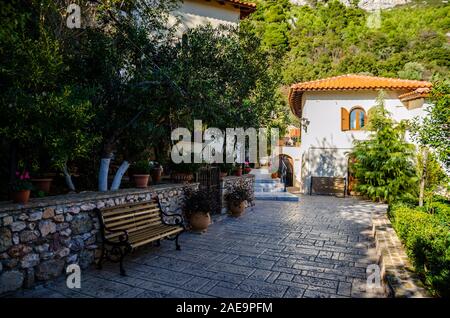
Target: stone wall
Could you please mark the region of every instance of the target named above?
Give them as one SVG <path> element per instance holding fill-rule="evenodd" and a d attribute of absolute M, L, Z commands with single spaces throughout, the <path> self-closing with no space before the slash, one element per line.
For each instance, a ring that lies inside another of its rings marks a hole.
<path fill-rule="evenodd" d="M 12 204 L 7 202 L 0 204 L 0 294 L 15 290 L 22 287 L 30 287 L 39 282 L 47 281 L 62 275 L 69 264 L 78 264 L 82 268 L 86 268 L 93 264 L 99 244 L 99 221 L 92 209 L 97 208 L 109 207 L 131 202 L 147 201 L 157 196 L 165 213 L 181 213 L 184 194 L 187 189 L 198 189 L 198 183 L 184 185 L 171 184 L 155 186 L 145 189 L 127 189 L 111 192 L 89 192 L 36 199 L 32 199 L 27 205 Z M 242 181 L 253 191 L 254 176 L 250 175 L 239 177 L 225 177 L 221 183 L 222 195 L 235 184 Z M 253 206 L 253 201 L 248 203 Z"/>
<path fill-rule="evenodd" d="M 240 177 L 234 176 L 229 176 L 224 178 L 221 183 L 222 197 L 222 213 L 226 213 L 228 210 L 228 204 L 225 200 L 224 198 L 225 194 L 237 184 L 241 182 L 243 182 L 246 186 L 251 192 L 251 196 L 253 199 L 249 202 L 247 202 L 247 206 L 254 206 L 255 202 L 254 197 L 254 190 L 255 176 L 250 174 L 248 174 Z"/>
<path fill-rule="evenodd" d="M 92 209 L 96 208 L 108 207 L 130 202 L 148 201 L 158 195 L 162 207 L 165 211 L 180 213 L 183 195 L 186 188 L 196 188 L 198 184 L 188 185 L 163 185 L 140 190 L 136 189 L 126 189 L 113 192 L 89 192 L 71 195 L 58 196 L 32 200 L 26 205 L 12 204 L 8 203 L 0 204 L 0 294 L 23 287 L 32 287 L 36 282 L 50 280 L 63 274 L 67 265 L 75 263 L 84 269 L 93 263 L 98 245 L 98 237 L 99 221 Z"/>

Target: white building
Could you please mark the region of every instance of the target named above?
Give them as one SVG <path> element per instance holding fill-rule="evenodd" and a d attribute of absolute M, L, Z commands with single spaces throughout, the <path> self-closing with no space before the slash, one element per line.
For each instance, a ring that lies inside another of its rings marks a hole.
<path fill-rule="evenodd" d="M 348 182 L 351 189 L 352 181 L 348 171 L 348 153 L 352 150 L 354 140 L 362 140 L 368 138 L 368 133 L 364 128 L 367 122 L 367 115 L 370 108 L 375 106 L 380 90 L 384 91 L 385 106 L 395 120 L 411 119 L 424 113 L 425 98 L 432 84 L 428 82 L 376 77 L 357 75 L 343 75 L 314 81 L 295 84 L 290 87 L 289 100 L 291 110 L 301 119 L 302 125 L 300 155 L 299 162 L 294 173 L 295 182 L 304 193 L 309 193 L 311 189 L 317 190 L 315 186 L 326 188 L 324 192 L 331 191 L 335 188 L 340 192 Z M 316 185 L 311 186 L 315 179 Z"/>
<path fill-rule="evenodd" d="M 238 25 L 240 20 L 246 17 L 256 10 L 256 4 L 243 2 L 238 0 L 183 0 L 178 9 L 172 13 L 177 18 L 180 23 L 179 31 L 181 34 L 190 29 L 202 25 L 210 24 L 215 27 L 222 25 Z M 176 22 L 174 18 L 172 22 Z"/>

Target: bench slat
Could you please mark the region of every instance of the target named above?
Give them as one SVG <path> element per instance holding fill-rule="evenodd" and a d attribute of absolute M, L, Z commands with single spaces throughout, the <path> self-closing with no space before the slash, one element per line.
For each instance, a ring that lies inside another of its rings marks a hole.
<path fill-rule="evenodd" d="M 138 221 L 138 220 L 147 219 L 160 218 L 160 216 L 159 211 L 156 213 L 150 213 L 146 212 L 137 214 L 139 215 L 132 214 L 124 215 L 123 217 L 105 220 L 105 225 L 108 227 L 113 227 L 118 224 L 127 223 L 129 223 L 133 221 L 133 220 Z"/>
<path fill-rule="evenodd" d="M 155 218 L 147 218 L 139 220 L 134 220 L 132 219 L 119 222 L 117 222 L 113 225 L 108 226 L 112 230 L 119 230 L 117 229 L 124 230 L 128 230 L 132 231 L 137 227 L 141 225 L 148 224 L 148 225 L 155 224 L 160 224 L 162 223 L 161 219 L 159 217 Z"/>
<path fill-rule="evenodd" d="M 137 217 L 136 216 L 148 214 L 153 215 L 158 215 L 160 214 L 160 210 L 158 209 L 152 209 L 148 210 L 144 210 L 131 213 L 123 213 L 119 215 L 108 216 L 103 218 L 106 224 L 107 223 L 108 223 L 115 220 L 119 220 L 123 218 L 127 218 L 133 216 Z"/>
<path fill-rule="evenodd" d="M 156 205 L 158 204 L 147 204 L 143 205 L 141 204 L 140 206 L 130 207 L 126 207 L 120 208 L 113 210 L 108 211 L 110 212 L 103 212 L 103 210 L 102 209 L 102 214 L 104 218 L 110 216 L 124 213 L 137 211 L 149 209 L 158 209 L 160 208 Z"/>

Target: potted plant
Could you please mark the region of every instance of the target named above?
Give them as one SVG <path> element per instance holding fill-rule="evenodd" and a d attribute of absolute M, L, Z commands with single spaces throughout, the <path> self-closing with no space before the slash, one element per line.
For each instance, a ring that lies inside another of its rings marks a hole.
<path fill-rule="evenodd" d="M 171 180 L 176 183 L 189 183 L 193 181 L 194 177 L 195 165 L 193 164 L 182 163 L 178 164 L 173 164 L 171 167 Z"/>
<path fill-rule="evenodd" d="M 51 184 L 53 180 L 50 173 L 45 173 L 42 169 L 39 164 L 35 162 L 32 166 L 31 171 L 31 178 L 30 180 L 32 184 L 37 191 L 42 193 L 47 194 L 50 192 Z"/>
<path fill-rule="evenodd" d="M 250 163 L 246 161 L 244 165 L 244 169 L 243 170 L 244 174 L 248 174 L 250 173 L 252 169 L 249 164 Z"/>
<path fill-rule="evenodd" d="M 150 179 L 151 169 L 149 162 L 146 160 L 141 160 L 136 162 L 133 166 L 133 177 L 135 184 L 136 188 L 146 188 Z"/>
<path fill-rule="evenodd" d="M 16 172 L 16 177 L 14 181 L 12 182 L 10 187 L 11 189 L 11 197 L 14 203 L 18 203 L 25 204 L 29 201 L 30 193 L 33 188 L 32 184 L 29 180 L 29 174 L 25 169 L 22 173 L 18 172 Z"/>
<path fill-rule="evenodd" d="M 247 201 L 251 200 L 251 192 L 249 188 L 242 182 L 236 185 L 225 194 L 225 199 L 228 203 L 231 214 L 234 217 L 239 217 L 244 213 Z"/>
<path fill-rule="evenodd" d="M 160 182 L 163 170 L 163 169 L 162 165 L 158 162 L 154 161 L 151 161 L 150 164 L 151 174 L 152 182 L 155 184 Z"/>
<path fill-rule="evenodd" d="M 233 174 L 236 176 L 242 176 L 242 166 L 240 164 L 236 165 L 233 169 Z"/>
<path fill-rule="evenodd" d="M 221 180 L 229 174 L 233 167 L 232 164 L 228 163 L 221 163 L 220 165 L 219 163 L 220 175 L 220 180 Z"/>
<path fill-rule="evenodd" d="M 206 231 L 210 223 L 211 223 L 210 212 L 212 208 L 212 200 L 210 195 L 207 191 L 201 190 L 192 190 L 186 192 L 183 204 L 183 209 L 185 214 L 189 221 L 192 230 L 196 232 L 202 232 Z"/>

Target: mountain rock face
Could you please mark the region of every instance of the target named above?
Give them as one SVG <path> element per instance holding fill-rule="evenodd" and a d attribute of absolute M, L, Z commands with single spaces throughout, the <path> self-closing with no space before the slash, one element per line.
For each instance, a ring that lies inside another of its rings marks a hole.
<path fill-rule="evenodd" d="M 360 0 L 358 4 L 359 7 L 365 10 L 372 11 L 378 9 L 383 9 L 390 8 L 394 7 L 398 5 L 403 5 L 411 2 L 411 0 Z M 309 0 L 290 0 L 290 2 L 296 5 L 308 5 L 312 2 Z M 350 0 L 341 0 L 339 1 L 346 5 L 350 5 L 352 1 Z"/>

